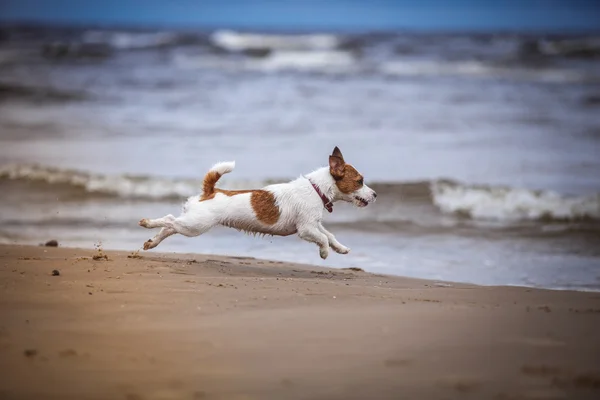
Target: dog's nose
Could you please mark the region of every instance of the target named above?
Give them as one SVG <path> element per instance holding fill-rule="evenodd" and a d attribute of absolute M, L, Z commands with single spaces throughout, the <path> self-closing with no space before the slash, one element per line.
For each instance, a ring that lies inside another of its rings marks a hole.
<path fill-rule="evenodd" d="M 375 192 L 373 192 L 373 197 L 376 198 L 377 198 L 377 193 Z"/>

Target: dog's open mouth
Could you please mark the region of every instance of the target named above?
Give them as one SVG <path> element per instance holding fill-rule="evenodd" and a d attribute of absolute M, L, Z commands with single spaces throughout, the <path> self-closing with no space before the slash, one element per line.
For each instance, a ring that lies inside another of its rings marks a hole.
<path fill-rule="evenodd" d="M 368 201 L 360 197 L 356 196 L 355 199 L 357 202 L 359 207 L 365 207 L 369 204 Z"/>

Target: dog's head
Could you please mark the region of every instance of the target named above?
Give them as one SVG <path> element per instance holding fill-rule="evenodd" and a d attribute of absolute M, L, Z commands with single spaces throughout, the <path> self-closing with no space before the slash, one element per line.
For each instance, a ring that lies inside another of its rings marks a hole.
<path fill-rule="evenodd" d="M 335 147 L 332 154 L 329 158 L 330 173 L 334 180 L 337 191 L 337 197 L 344 201 L 351 202 L 358 207 L 364 207 L 375 200 L 377 196 L 374 190 L 368 187 L 364 182 L 363 176 L 351 165 L 346 163 L 341 152 L 338 147 Z"/>

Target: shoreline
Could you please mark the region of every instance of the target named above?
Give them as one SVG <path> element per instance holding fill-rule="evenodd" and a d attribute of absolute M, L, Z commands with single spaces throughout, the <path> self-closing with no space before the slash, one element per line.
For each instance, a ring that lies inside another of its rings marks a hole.
<path fill-rule="evenodd" d="M 358 399 L 433 398 L 524 399 L 597 398 L 600 394 L 600 295 L 596 292 L 543 289 L 512 286 L 484 286 L 382 275 L 359 271 L 230 256 L 113 251 L 0 244 L 0 366 L 4 372 L 0 388 L 0 398 L 121 399 Z"/>
<path fill-rule="evenodd" d="M 226 255 L 218 253 L 195 253 L 177 250 L 164 252 L 159 250 L 155 250 L 145 251 L 140 247 L 132 251 L 130 247 L 123 246 L 108 248 L 101 247 L 105 253 L 126 254 L 126 255 L 137 254 L 141 257 L 149 256 L 200 257 L 216 258 L 221 257 L 237 259 L 251 259 L 265 263 L 270 262 L 282 264 L 297 265 L 303 266 L 307 268 L 312 267 L 318 269 L 339 271 L 352 270 L 357 268 L 361 269 L 363 273 L 382 277 L 386 277 L 390 279 L 402 279 L 429 282 L 433 285 L 450 287 L 454 285 L 463 285 L 493 288 L 517 288 L 566 292 L 571 292 L 594 293 L 600 294 L 600 287 L 578 286 L 571 287 L 559 286 L 544 287 L 517 283 L 513 284 L 491 284 L 445 279 L 435 279 L 427 277 L 418 277 L 406 275 L 385 273 L 352 266 L 338 266 L 313 264 L 306 262 L 294 262 L 284 258 L 278 258 L 275 256 L 272 258 L 263 258 L 252 255 Z M 45 244 L 38 241 L 28 241 L 19 242 L 15 241 L 5 242 L 0 241 L 0 247 L 41 247 L 49 248 Z M 77 245 L 60 245 L 60 249 L 67 249 L 87 251 L 91 248 Z M 367 260 L 361 264 L 369 264 Z"/>

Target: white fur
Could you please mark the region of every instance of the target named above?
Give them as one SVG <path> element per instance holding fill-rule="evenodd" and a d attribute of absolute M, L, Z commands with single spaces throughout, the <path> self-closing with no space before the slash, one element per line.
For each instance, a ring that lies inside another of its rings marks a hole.
<path fill-rule="evenodd" d="M 215 171 L 213 172 L 217 172 L 222 175 L 229 173 L 233 171 L 235 167 L 235 161 L 229 161 L 227 162 L 220 162 L 213 165 L 209 171 L 210 172 Z"/>
<path fill-rule="evenodd" d="M 376 193 L 365 184 L 352 194 L 344 194 L 337 187 L 328 167 L 323 167 L 287 183 L 270 185 L 261 189 L 271 192 L 274 196 L 280 212 L 279 220 L 271 226 L 258 220 L 250 201 L 251 193 L 239 194 L 231 197 L 218 192 L 211 200 L 200 201 L 200 196 L 191 196 L 184 205 L 182 214 L 176 218 L 170 215 L 154 220 L 142 219 L 139 224 L 147 228 L 162 228 L 158 234 L 144 244 L 144 250 L 154 248 L 164 239 L 176 233 L 191 237 L 205 233 L 215 226 L 222 225 L 253 233 L 285 236 L 297 233 L 300 238 L 318 245 L 321 258 L 326 259 L 330 248 L 341 254 L 346 254 L 351 250 L 338 242 L 333 234 L 326 230 L 322 224 L 324 206 L 322 200 L 313 187 L 311 182 L 315 184 L 325 196 L 333 202 L 340 201 L 352 202 L 358 206 L 365 206 L 357 198 L 358 196 L 368 202 L 375 201 Z M 211 170 L 223 174 L 233 171 L 235 162 L 222 162 L 214 165 Z"/>

